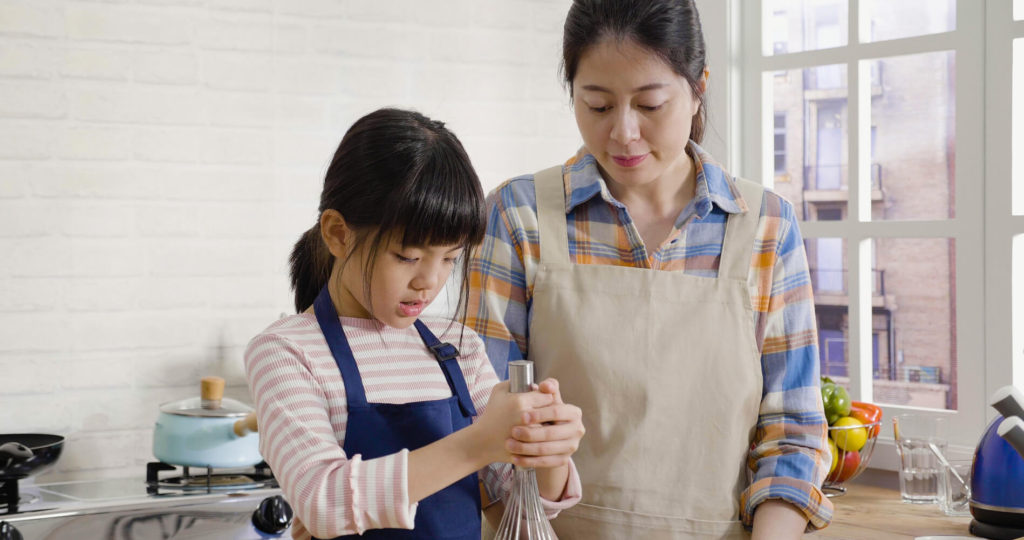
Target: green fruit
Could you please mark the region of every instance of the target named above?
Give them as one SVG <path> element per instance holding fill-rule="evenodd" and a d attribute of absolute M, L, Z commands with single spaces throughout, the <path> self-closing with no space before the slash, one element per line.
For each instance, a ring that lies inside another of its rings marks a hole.
<path fill-rule="evenodd" d="M 849 416 L 851 409 L 851 399 L 846 389 L 826 377 L 822 377 L 821 382 L 821 390 L 823 406 L 827 421 L 830 426 L 843 417 Z"/>

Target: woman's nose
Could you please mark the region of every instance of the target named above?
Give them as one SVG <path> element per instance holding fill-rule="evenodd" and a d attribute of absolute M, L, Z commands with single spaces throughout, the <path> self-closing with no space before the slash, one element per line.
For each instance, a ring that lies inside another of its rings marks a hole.
<path fill-rule="evenodd" d="M 610 136 L 612 140 L 622 145 L 626 145 L 639 138 L 639 126 L 635 112 L 624 107 L 623 110 L 614 118 Z"/>

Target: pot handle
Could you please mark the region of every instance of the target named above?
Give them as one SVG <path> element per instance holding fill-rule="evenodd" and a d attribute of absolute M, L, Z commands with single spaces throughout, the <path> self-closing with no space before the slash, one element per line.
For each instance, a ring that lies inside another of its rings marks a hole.
<path fill-rule="evenodd" d="M 258 422 L 255 412 L 251 412 L 244 418 L 235 422 L 233 429 L 234 433 L 239 437 L 242 437 L 250 433 L 254 433 L 258 432 Z"/>

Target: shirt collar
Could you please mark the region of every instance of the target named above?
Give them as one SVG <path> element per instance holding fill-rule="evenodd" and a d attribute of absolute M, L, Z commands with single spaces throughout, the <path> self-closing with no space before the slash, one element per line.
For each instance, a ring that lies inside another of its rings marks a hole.
<path fill-rule="evenodd" d="M 697 166 L 695 198 L 692 202 L 698 217 L 703 219 L 710 213 L 714 204 L 727 213 L 746 213 L 748 206 L 742 197 L 733 177 L 729 174 L 704 150 L 691 140 L 688 144 L 688 150 L 695 158 Z M 566 174 L 563 179 L 567 183 L 566 214 L 570 213 L 573 209 L 599 195 L 608 203 L 619 208 L 625 208 L 623 204 L 612 197 L 602 176 L 595 157 L 584 147 L 565 163 Z"/>

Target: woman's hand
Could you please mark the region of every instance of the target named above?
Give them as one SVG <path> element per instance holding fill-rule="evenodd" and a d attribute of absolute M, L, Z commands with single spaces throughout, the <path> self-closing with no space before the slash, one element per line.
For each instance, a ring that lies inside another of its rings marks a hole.
<path fill-rule="evenodd" d="M 486 463 L 499 462 L 513 463 L 513 453 L 507 448 L 510 435 L 517 426 L 526 427 L 535 411 L 544 410 L 552 406 L 557 396 L 551 392 L 538 391 L 536 384 L 534 391 L 519 393 L 509 393 L 509 384 L 507 380 L 494 386 L 487 404 L 482 413 L 471 426 L 476 432 L 477 450 L 487 459 Z"/>
<path fill-rule="evenodd" d="M 523 414 L 521 425 L 511 428 L 511 437 L 506 441 L 505 448 L 513 457 L 513 463 L 522 467 L 545 468 L 561 467 L 568 464 L 571 456 L 578 448 L 585 431 L 582 421 L 582 413 L 580 408 L 563 402 L 560 394 L 558 381 L 550 377 L 535 386 L 540 394 L 550 396 L 551 402 L 528 411 Z"/>

